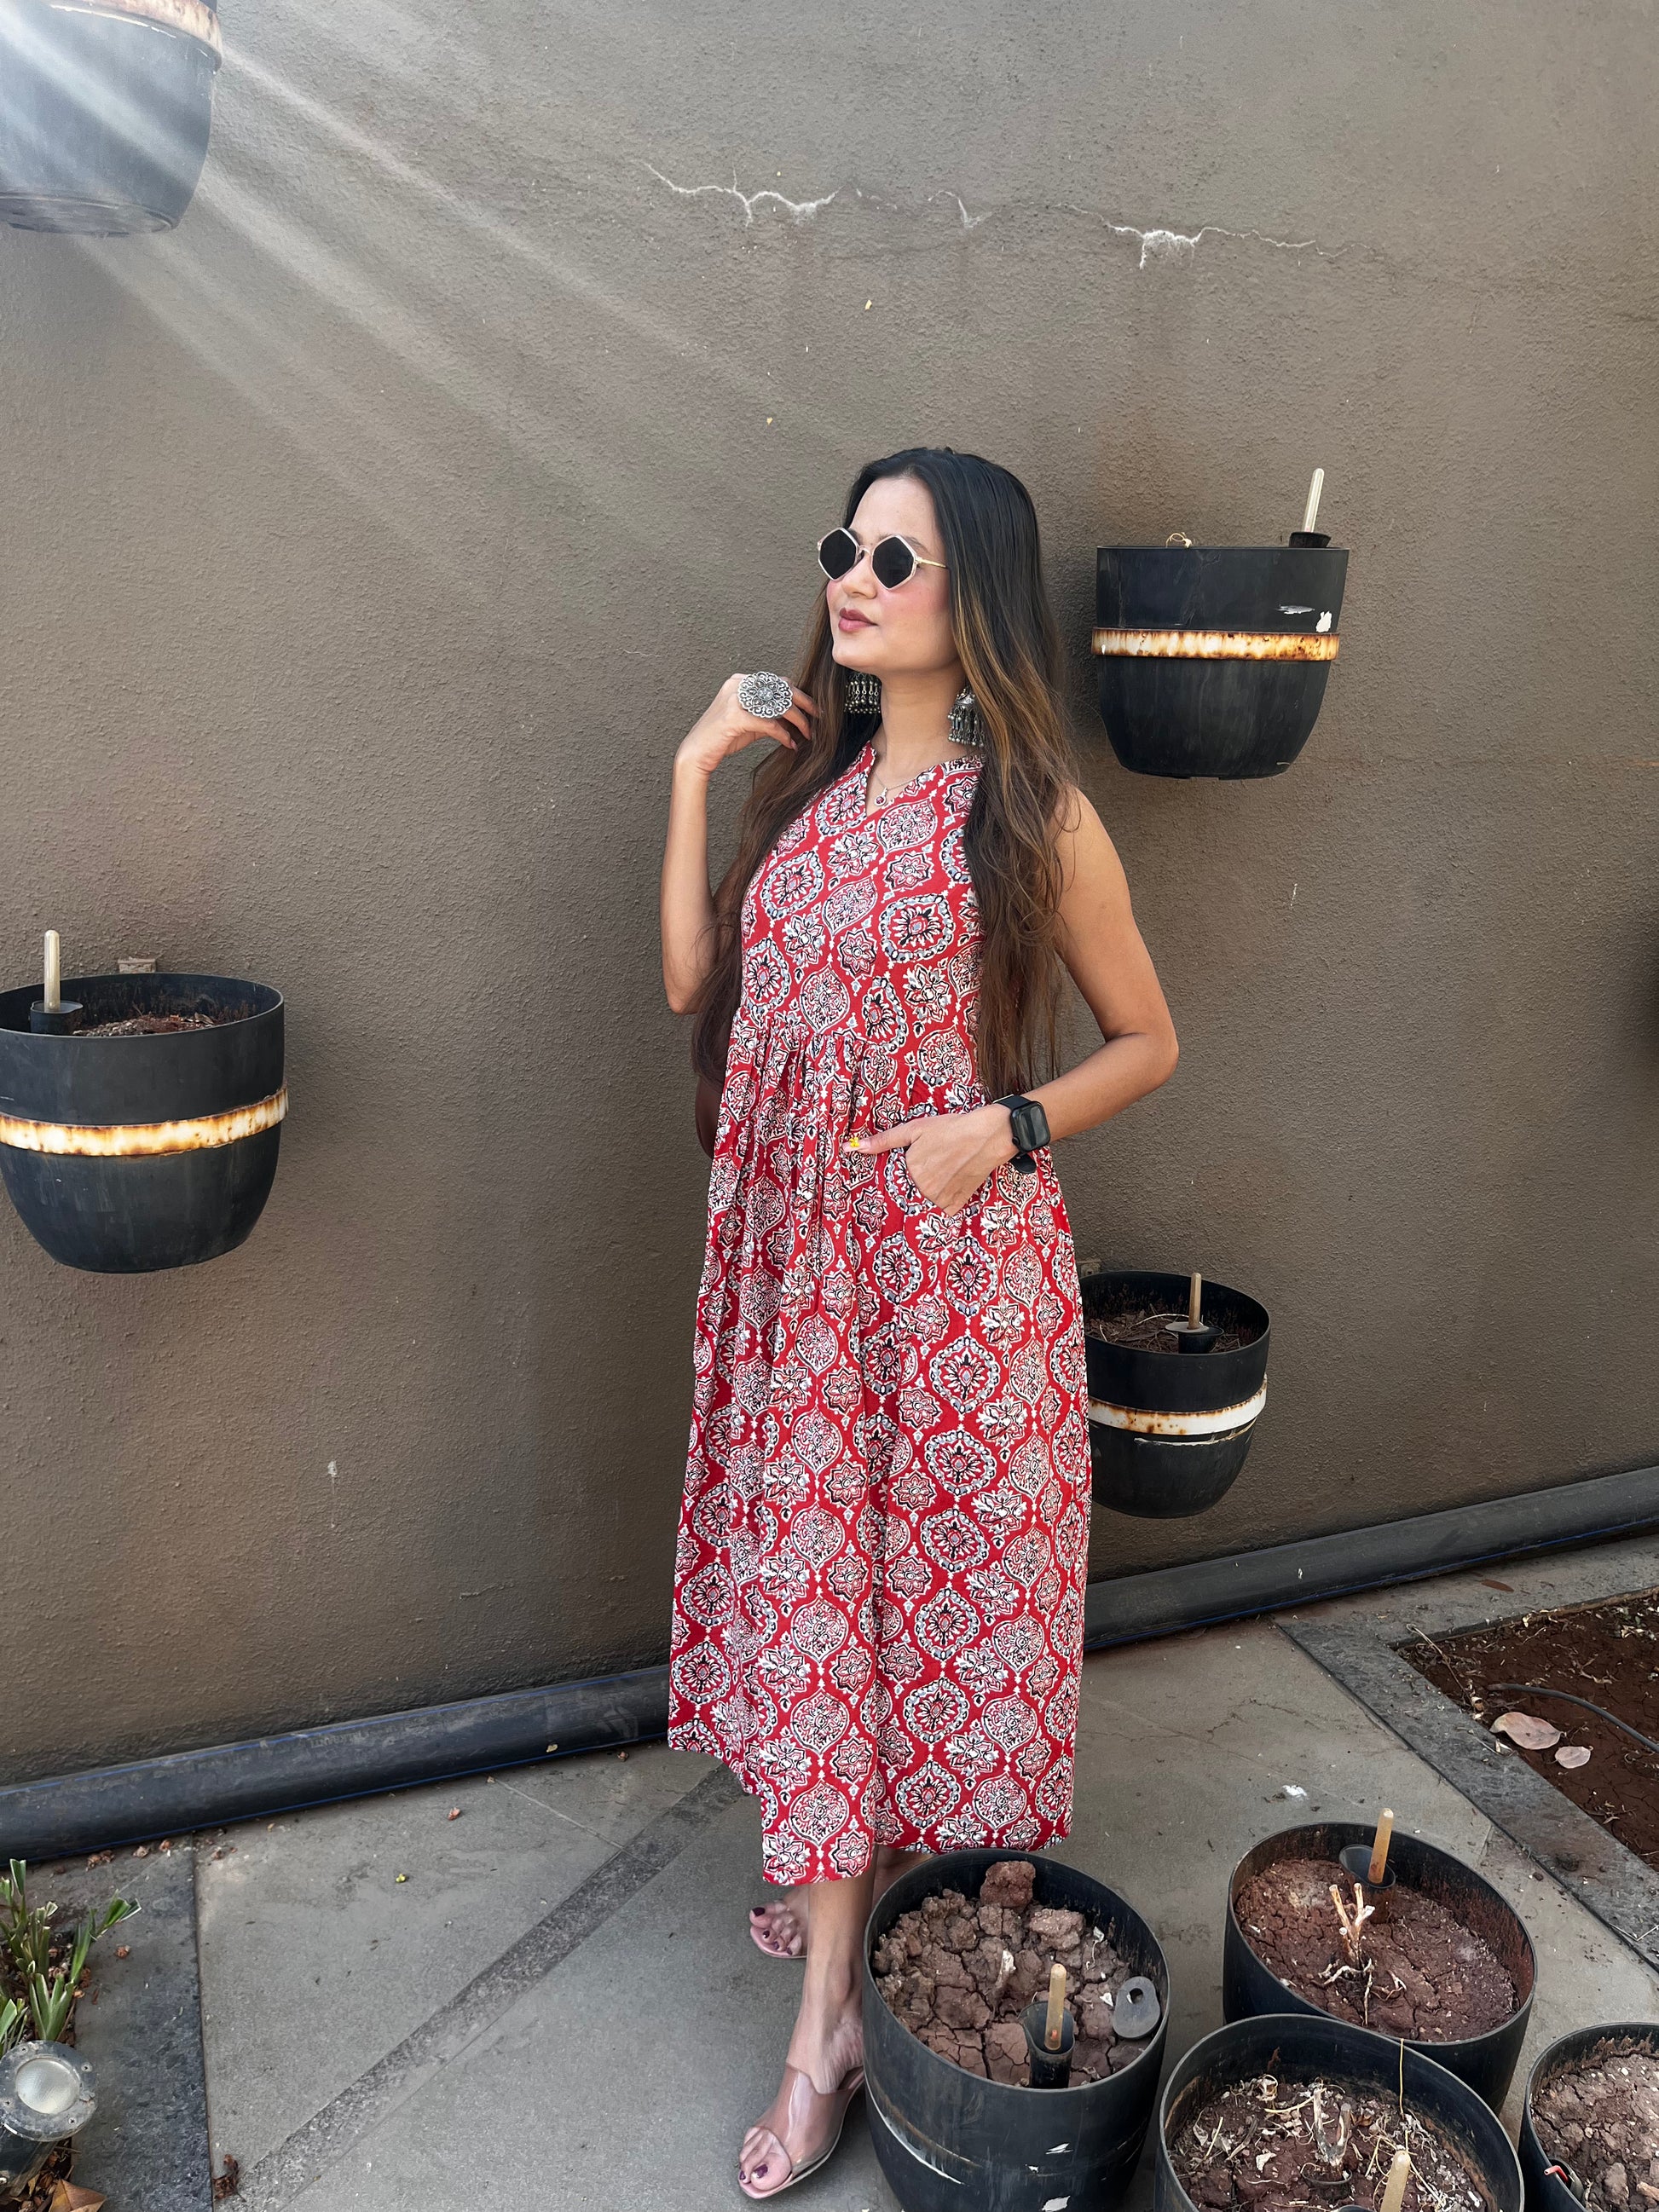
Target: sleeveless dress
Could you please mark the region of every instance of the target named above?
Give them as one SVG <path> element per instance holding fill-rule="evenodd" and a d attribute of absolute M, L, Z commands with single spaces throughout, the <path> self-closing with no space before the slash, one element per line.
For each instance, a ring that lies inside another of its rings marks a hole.
<path fill-rule="evenodd" d="M 1090 1461 L 1078 1271 L 1068 1222 L 1048 1152 L 1028 1176 L 1001 1167 L 954 1218 L 916 1188 L 901 1150 L 872 1158 L 844 1150 L 848 1133 L 983 1104 L 973 1043 L 981 927 L 962 838 L 979 765 L 950 763 L 926 771 L 866 817 L 871 746 L 783 834 L 747 890 L 742 914 L 743 973 L 717 1130 L 696 1334 L 694 1415 L 676 1559 L 669 1741 L 721 1759 L 762 1807 L 766 1878 L 780 1885 L 860 1875 L 877 1849 L 1039 1848 L 1066 1835 L 1070 1823 L 1088 1546 Z"/>

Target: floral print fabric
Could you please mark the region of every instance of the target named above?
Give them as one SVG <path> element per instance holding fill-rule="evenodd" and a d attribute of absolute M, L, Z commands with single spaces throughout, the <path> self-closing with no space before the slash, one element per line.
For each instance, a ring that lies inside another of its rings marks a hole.
<path fill-rule="evenodd" d="M 973 1042 L 980 926 L 962 839 L 978 765 L 943 764 L 866 814 L 869 747 L 780 838 L 744 901 L 742 996 L 733 1026 L 710 1183 L 708 1237 L 695 1342 L 695 1410 L 676 1560 L 669 1740 L 720 1757 L 762 1805 L 766 1876 L 781 1885 L 861 1874 L 877 1849 L 1037 1848 L 1066 1835 L 1070 1819 L 1091 1498 L 1084 1358 L 1076 1261 L 1060 1191 L 1047 1152 L 1030 1176 L 1000 1168 L 955 1218 L 921 1194 L 899 1151 L 871 1158 L 845 1151 L 848 1133 L 982 1104 Z"/>

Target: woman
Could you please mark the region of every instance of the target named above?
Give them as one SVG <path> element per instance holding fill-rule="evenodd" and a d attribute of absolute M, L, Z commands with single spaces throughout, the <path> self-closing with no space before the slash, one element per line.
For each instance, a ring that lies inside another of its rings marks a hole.
<path fill-rule="evenodd" d="M 695 1412 L 676 1569 L 670 1741 L 721 1758 L 762 1803 L 766 1878 L 793 1893 L 752 1917 L 754 1940 L 777 1956 L 806 1953 L 805 1984 L 777 2100 L 743 2142 L 738 2179 L 750 2197 L 774 2196 L 828 2158 L 860 2081 L 860 1939 L 875 1894 L 922 1853 L 975 1845 L 1032 1850 L 1069 1829 L 1087 1552 L 1090 1470 L 1079 1278 L 1065 1208 L 1045 1139 L 1090 1129 L 1165 1081 L 1177 1058 L 1175 1034 L 1109 838 L 1070 775 L 1057 684 L 1059 653 L 1030 495 L 1007 471 L 950 449 L 913 449 L 866 467 L 819 554 L 828 580 L 799 689 L 780 684 L 777 720 L 745 711 L 733 676 L 678 749 L 662 888 L 663 970 L 671 1007 L 696 1013 L 696 1063 L 720 1091 L 696 1337 Z M 710 893 L 706 790 L 720 763 L 763 738 L 779 744 L 754 777 L 733 866 Z M 1102 1048 L 1025 1097 L 1020 1087 L 1054 1066 L 1062 963 L 1100 1024 Z"/>

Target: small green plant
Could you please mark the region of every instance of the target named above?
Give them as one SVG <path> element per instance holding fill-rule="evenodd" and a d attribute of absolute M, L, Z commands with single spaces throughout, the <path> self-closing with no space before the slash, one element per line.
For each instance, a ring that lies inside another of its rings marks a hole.
<path fill-rule="evenodd" d="M 62 1933 L 53 1928 L 58 1909 L 54 1902 L 32 1907 L 27 1899 L 25 1862 L 13 1858 L 8 1875 L 0 1875 L 0 2053 L 28 2034 L 39 2041 L 62 2041 L 70 2023 L 90 1951 L 99 1939 L 140 1909 L 136 1901 L 115 1898 L 100 1912 L 88 1908 L 76 1925 L 66 1962 L 60 1961 Z"/>

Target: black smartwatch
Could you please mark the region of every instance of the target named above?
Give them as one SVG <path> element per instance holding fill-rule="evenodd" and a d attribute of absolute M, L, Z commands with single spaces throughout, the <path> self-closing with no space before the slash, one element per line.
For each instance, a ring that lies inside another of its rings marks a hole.
<path fill-rule="evenodd" d="M 1021 1094 L 1012 1094 L 994 1102 L 1010 1110 L 1012 1138 L 1017 1149 L 1012 1165 L 1020 1174 L 1034 1173 L 1036 1164 L 1032 1153 L 1050 1143 L 1050 1132 L 1045 1111 L 1040 1103 Z"/>

